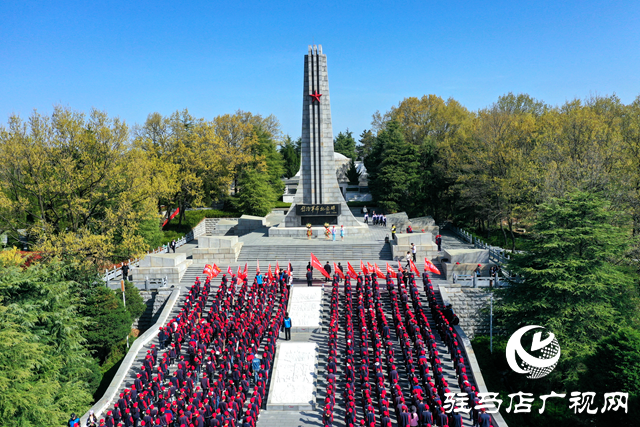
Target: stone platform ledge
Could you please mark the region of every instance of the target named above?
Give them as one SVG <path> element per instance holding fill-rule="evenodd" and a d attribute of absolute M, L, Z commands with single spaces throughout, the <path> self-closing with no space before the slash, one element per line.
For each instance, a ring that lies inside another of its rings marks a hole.
<path fill-rule="evenodd" d="M 268 237 L 284 237 L 307 238 L 307 231 L 306 227 L 270 227 L 268 230 Z M 371 235 L 368 226 L 363 226 L 361 227 L 345 227 L 345 237 L 361 237 L 370 239 Z M 313 235 L 314 238 L 324 238 L 324 227 L 320 226 L 321 227 L 312 227 Z M 339 227 L 336 227 L 337 233 L 336 240 L 340 239 L 339 231 Z"/>
<path fill-rule="evenodd" d="M 274 368 L 267 406 L 268 411 L 292 411 L 315 410 L 317 394 L 316 390 L 318 371 L 318 344 L 310 342 L 278 342 L 274 363 Z"/>

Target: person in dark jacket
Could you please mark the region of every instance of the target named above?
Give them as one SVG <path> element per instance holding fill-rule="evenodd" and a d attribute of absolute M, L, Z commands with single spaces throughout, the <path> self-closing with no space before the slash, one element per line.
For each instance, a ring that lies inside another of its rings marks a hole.
<path fill-rule="evenodd" d="M 313 274 L 311 270 L 312 269 L 307 269 L 306 277 L 307 281 L 307 283 L 308 287 L 312 286 Z"/>
<path fill-rule="evenodd" d="M 324 266 L 324 270 L 328 273 L 328 277 L 325 278 L 325 281 L 329 281 L 330 279 L 328 278 L 332 276 L 331 275 L 332 270 L 328 260 Z"/>

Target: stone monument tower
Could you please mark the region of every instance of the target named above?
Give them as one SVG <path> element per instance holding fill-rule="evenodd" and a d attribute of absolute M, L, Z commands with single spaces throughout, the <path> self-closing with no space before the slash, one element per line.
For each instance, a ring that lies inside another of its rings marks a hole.
<path fill-rule="evenodd" d="M 304 227 L 308 223 L 319 225 L 326 223 L 351 227 L 368 228 L 354 218 L 348 207 L 338 185 L 334 160 L 334 152 L 326 55 L 322 54 L 322 46 L 310 46 L 304 61 L 304 76 L 301 155 L 301 175 L 294 201 L 283 223 L 278 228 Z M 277 232 L 277 234 L 294 234 Z"/>

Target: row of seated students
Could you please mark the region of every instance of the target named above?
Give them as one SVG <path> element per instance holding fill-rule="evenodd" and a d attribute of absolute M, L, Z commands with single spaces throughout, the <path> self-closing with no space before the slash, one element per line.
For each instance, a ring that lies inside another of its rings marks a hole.
<path fill-rule="evenodd" d="M 346 427 L 391 427 L 393 415 L 396 425 L 402 427 L 463 426 L 463 418 L 460 412 L 445 411 L 446 393 L 452 393 L 443 371 L 443 362 L 437 349 L 436 338 L 420 301 L 420 294 L 413 274 L 403 274 L 401 280 L 394 281 L 390 273 L 386 276 L 387 300 L 397 341 L 391 338 L 391 329 L 375 275 L 359 275 L 356 280 L 355 312 L 352 307 L 354 299 L 350 277 L 344 280 L 345 307 L 343 311 L 345 348 L 341 370 L 346 383 L 342 394 L 344 401 Z M 480 406 L 476 389 L 468 380 L 463 356 L 458 346 L 457 337 L 443 313 L 444 307 L 438 306 L 430 279 L 426 273 L 422 279 L 435 325 L 435 331 L 446 344 L 451 355 L 460 393 L 467 393 L 473 426 L 489 427 L 491 423 L 490 415 L 476 408 Z M 329 335 L 329 351 L 327 367 L 327 389 L 323 412 L 323 426 L 333 427 L 337 380 L 337 347 L 340 316 L 338 292 L 339 278 L 334 276 L 331 293 Z M 403 363 L 408 378 L 400 378 L 398 363 Z M 397 349 L 398 345 L 403 357 L 400 362 Z M 403 380 L 408 381 L 408 387 L 402 388 Z"/>
<path fill-rule="evenodd" d="M 269 279 L 259 286 L 255 280 L 250 287 L 246 279 L 240 280 L 233 274 L 230 280 L 223 274 L 219 288 L 210 300 L 211 281 L 208 277 L 203 285 L 198 277 L 185 298 L 180 313 L 159 330 L 159 346 L 152 345 L 145 358 L 132 386 L 123 391 L 113 406 L 99 422 L 99 426 L 114 427 L 165 426 L 174 427 L 255 427 L 261 409 L 265 408 L 267 389 L 279 330 L 282 324 L 289 296 L 289 288 Z"/>

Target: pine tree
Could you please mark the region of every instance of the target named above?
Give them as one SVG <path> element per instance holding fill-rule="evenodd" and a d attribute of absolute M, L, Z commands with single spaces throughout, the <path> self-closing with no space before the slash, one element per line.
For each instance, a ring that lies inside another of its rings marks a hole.
<path fill-rule="evenodd" d="M 550 375 L 563 376 L 562 381 L 576 382 L 578 376 L 579 362 L 593 351 L 597 342 L 623 326 L 632 323 L 638 311 L 638 298 L 634 274 L 620 262 L 630 245 L 630 227 L 622 227 L 620 213 L 612 209 L 608 202 L 593 193 L 573 192 L 562 198 L 540 205 L 531 245 L 524 253 L 514 254 L 508 268 L 522 280 L 512 280 L 510 285 L 499 292 L 501 299 L 496 311 L 498 320 L 508 334 L 525 325 L 542 325 L 555 334 L 562 348 L 562 356 L 559 367 Z"/>
<path fill-rule="evenodd" d="M 359 179 L 361 175 L 356 166 L 355 163 L 354 159 L 351 159 L 349 166 L 349 167 L 346 172 L 346 176 L 348 180 L 349 185 L 357 186 L 359 183 Z"/>
<path fill-rule="evenodd" d="M 369 173 L 369 188 L 375 200 L 389 212 L 406 211 L 411 215 L 416 208 L 417 187 L 419 180 L 419 163 L 416 147 L 406 142 L 397 122 L 392 121 L 387 124 L 385 129 L 378 135 L 376 144 L 370 156 L 370 163 L 376 163 L 373 174 Z"/>
<path fill-rule="evenodd" d="M 357 156 L 356 151 L 356 142 L 353 137 L 352 132 L 347 129 L 345 133 L 340 132 L 334 141 L 334 151 L 339 153 L 351 159 L 355 160 Z"/>

